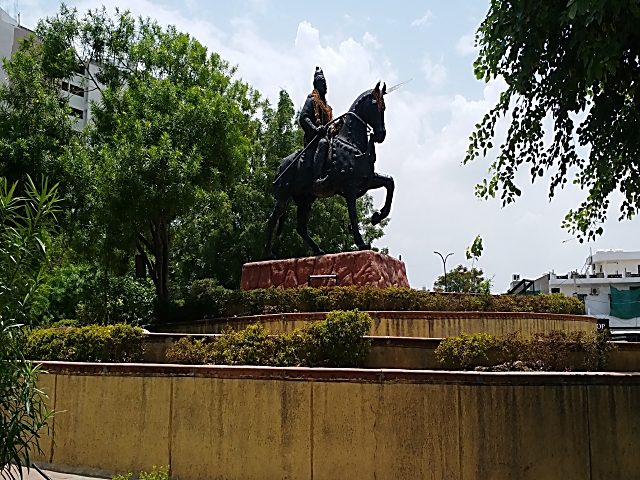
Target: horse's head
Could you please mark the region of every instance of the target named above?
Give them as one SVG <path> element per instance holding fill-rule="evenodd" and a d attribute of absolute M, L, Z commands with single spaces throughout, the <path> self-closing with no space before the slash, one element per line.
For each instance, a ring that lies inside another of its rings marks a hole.
<path fill-rule="evenodd" d="M 381 89 L 379 81 L 373 89 L 368 91 L 363 94 L 354 105 L 354 110 L 357 115 L 373 128 L 373 133 L 372 138 L 374 142 L 380 143 L 384 141 L 386 136 L 386 130 L 384 116 L 385 108 L 384 96 L 386 93 L 386 83 Z"/>

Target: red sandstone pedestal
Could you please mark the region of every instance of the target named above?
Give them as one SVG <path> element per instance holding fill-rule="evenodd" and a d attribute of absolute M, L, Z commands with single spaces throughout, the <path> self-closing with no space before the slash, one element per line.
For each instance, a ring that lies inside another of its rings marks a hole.
<path fill-rule="evenodd" d="M 409 287 L 404 262 L 389 256 L 371 251 L 361 251 L 336 254 L 329 254 L 320 256 L 247 263 L 243 265 L 242 271 L 241 288 L 245 290 L 274 287 L 279 288 L 295 288 L 308 286 L 309 276 L 326 275 L 337 275 L 337 282 L 339 286 L 354 285 L 367 285 L 382 288 L 393 286 L 398 287 Z M 330 285 L 335 285 L 334 279 L 317 279 L 311 278 L 311 286 Z"/>

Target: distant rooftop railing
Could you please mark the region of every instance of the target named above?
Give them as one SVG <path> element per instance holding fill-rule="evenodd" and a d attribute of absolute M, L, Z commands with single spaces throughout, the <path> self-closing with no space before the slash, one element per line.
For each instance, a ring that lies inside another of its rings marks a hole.
<path fill-rule="evenodd" d="M 601 278 L 599 279 L 608 278 L 640 278 L 640 273 L 625 272 L 623 273 L 608 273 L 603 272 L 582 274 L 578 274 L 573 272 L 563 275 L 551 275 L 550 280 L 567 280 L 575 278 L 578 279 Z"/>

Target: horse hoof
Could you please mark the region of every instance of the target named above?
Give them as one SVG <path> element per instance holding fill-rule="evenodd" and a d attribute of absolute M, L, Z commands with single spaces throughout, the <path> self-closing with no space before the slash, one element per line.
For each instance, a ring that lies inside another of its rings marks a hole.
<path fill-rule="evenodd" d="M 382 215 L 378 212 L 377 211 L 372 215 L 371 222 L 373 226 L 378 225 L 382 220 Z"/>
<path fill-rule="evenodd" d="M 319 250 L 313 254 L 316 256 L 321 256 L 327 254 L 322 250 L 321 249 Z"/>
<path fill-rule="evenodd" d="M 370 244 L 369 244 L 363 243 L 365 244 L 359 245 L 359 250 L 362 251 L 367 250 L 371 250 L 371 248 Z"/>

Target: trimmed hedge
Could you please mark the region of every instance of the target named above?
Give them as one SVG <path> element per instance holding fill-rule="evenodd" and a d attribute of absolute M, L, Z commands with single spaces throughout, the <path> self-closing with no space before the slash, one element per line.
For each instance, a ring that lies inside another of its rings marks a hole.
<path fill-rule="evenodd" d="M 142 360 L 144 334 L 142 328 L 124 324 L 106 325 L 93 325 L 81 327 L 64 328 L 32 329 L 27 336 L 25 346 L 25 358 L 40 361 L 69 361 L 92 362 L 130 362 Z"/>
<path fill-rule="evenodd" d="M 477 311 L 554 313 L 584 315 L 584 305 L 579 299 L 558 294 L 533 296 L 527 295 L 500 295 L 439 293 L 392 287 L 384 289 L 358 286 L 283 289 L 259 289 L 247 291 L 226 289 L 216 284 L 213 280 L 206 279 L 195 281 L 192 285 L 191 294 L 186 300 L 184 306 L 174 311 L 164 320 L 175 321 L 189 321 L 201 319 L 274 313 L 305 312 L 316 312 L 357 309 L 361 311 Z"/>
<path fill-rule="evenodd" d="M 293 366 L 358 367 L 362 365 L 370 351 L 371 341 L 363 337 L 369 333 L 372 321 L 369 314 L 355 311 L 334 311 L 328 313 L 325 320 L 314 322 L 289 334 L 272 335 L 260 324 L 254 324 L 239 332 L 229 329 L 220 337 L 213 341 L 195 340 L 190 337 L 184 337 L 174 344 L 167 352 L 167 357 L 172 363 L 191 364 L 263 365 L 278 366 Z"/>
<path fill-rule="evenodd" d="M 606 369 L 610 352 L 617 348 L 609 341 L 609 332 L 574 332 L 554 331 L 547 334 L 536 334 L 528 339 L 517 333 L 498 336 L 481 333 L 470 335 L 463 333 L 459 336 L 444 338 L 435 351 L 436 358 L 446 369 L 467 369 L 503 371 L 570 371 L 576 362 L 571 359 L 571 354 L 580 354 L 581 364 L 580 371 L 598 371 Z M 487 362 L 497 364 L 492 367 L 486 367 Z"/>

